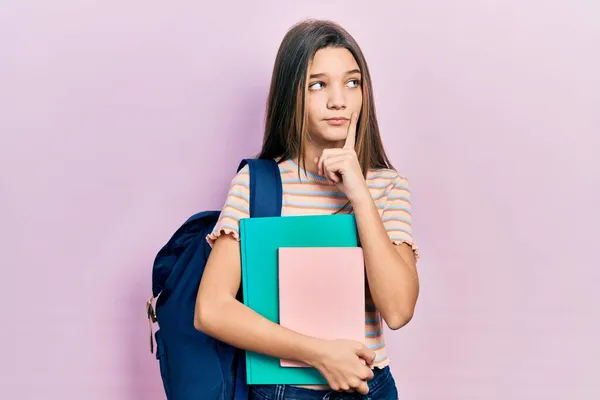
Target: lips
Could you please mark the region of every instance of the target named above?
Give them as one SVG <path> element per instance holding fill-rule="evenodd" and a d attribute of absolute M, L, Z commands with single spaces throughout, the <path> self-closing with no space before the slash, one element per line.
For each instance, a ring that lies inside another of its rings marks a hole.
<path fill-rule="evenodd" d="M 329 118 L 325 120 L 329 125 L 336 126 L 340 126 L 345 124 L 345 123 L 350 120 L 348 118 L 340 117 L 336 117 L 332 118 Z"/>

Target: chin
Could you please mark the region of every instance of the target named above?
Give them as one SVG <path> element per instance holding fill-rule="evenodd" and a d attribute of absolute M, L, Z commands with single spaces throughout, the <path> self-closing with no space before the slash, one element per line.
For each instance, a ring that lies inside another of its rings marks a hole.
<path fill-rule="evenodd" d="M 339 127 L 328 127 L 321 130 L 315 135 L 318 140 L 328 144 L 333 145 L 339 142 L 345 141 L 347 134 L 347 126 L 341 126 Z"/>

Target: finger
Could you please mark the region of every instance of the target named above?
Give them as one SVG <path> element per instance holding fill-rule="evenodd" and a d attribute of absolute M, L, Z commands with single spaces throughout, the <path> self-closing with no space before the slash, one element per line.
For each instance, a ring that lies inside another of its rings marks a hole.
<path fill-rule="evenodd" d="M 327 178 L 336 183 L 340 183 L 341 177 L 345 163 L 345 159 L 338 157 L 332 157 L 325 160 L 323 164 L 324 168 L 324 173 Z"/>
<path fill-rule="evenodd" d="M 357 123 L 358 117 L 356 113 L 353 113 L 349 124 L 348 131 L 344 146 L 342 146 L 346 149 L 354 149 L 355 147 L 356 133 Z"/>
<path fill-rule="evenodd" d="M 330 168 L 330 170 L 333 165 L 337 165 L 342 168 L 348 158 L 344 155 L 339 155 L 337 156 L 330 156 L 324 159 L 322 163 L 323 167 L 326 168 Z"/>
<path fill-rule="evenodd" d="M 317 166 L 317 171 L 319 175 L 323 176 L 324 174 L 324 163 L 330 156 L 330 155 L 327 151 L 323 151 L 323 152 L 319 158 L 318 157 Z"/>
<path fill-rule="evenodd" d="M 350 383 L 350 387 L 349 391 L 355 391 L 361 385 L 364 380 L 361 379 L 357 377 L 353 377 L 355 378 L 352 378 Z"/>
<path fill-rule="evenodd" d="M 325 171 L 325 176 L 327 179 L 329 184 L 336 184 L 340 182 L 339 176 L 335 173 L 333 172 Z"/>
<path fill-rule="evenodd" d="M 364 380 L 356 389 L 357 392 L 361 394 L 365 395 L 369 393 L 369 389 L 368 385 Z"/>
<path fill-rule="evenodd" d="M 334 376 L 332 376 L 328 374 L 326 377 L 326 379 L 330 388 L 335 391 L 339 391 L 339 388 L 340 386 L 338 382 L 340 381 Z"/>
<path fill-rule="evenodd" d="M 317 167 L 318 170 L 318 174 L 325 177 L 328 181 L 328 183 L 332 184 L 332 181 L 329 176 L 329 169 L 328 171 L 327 166 L 328 158 L 327 157 L 324 153 L 319 159 Z"/>
<path fill-rule="evenodd" d="M 372 364 L 375 358 L 375 352 L 365 346 L 363 346 L 358 350 L 356 354 L 364 360 L 370 365 Z"/>
<path fill-rule="evenodd" d="M 345 159 L 345 154 L 335 155 L 339 153 L 327 153 L 327 155 L 321 157 L 318 166 L 319 170 L 319 174 L 323 176 L 328 177 L 328 173 L 334 172 L 334 173 L 339 171 L 339 168 L 333 168 L 334 164 L 338 164 Z M 339 180 L 331 179 L 335 182 Z"/>
<path fill-rule="evenodd" d="M 318 157 L 315 157 L 313 161 L 316 164 L 317 168 L 317 174 L 321 175 L 320 168 L 321 170 L 320 164 L 321 166 L 321 160 L 322 156 Z"/>
<path fill-rule="evenodd" d="M 374 373 L 372 369 L 366 366 L 365 366 L 362 374 L 361 375 L 361 379 L 367 381 L 373 379 L 374 375 Z"/>
<path fill-rule="evenodd" d="M 323 175 L 323 161 L 331 157 L 339 155 L 345 154 L 345 150 L 343 149 L 331 148 L 332 149 L 327 149 L 323 150 L 321 156 L 312 160 L 317 164 L 317 168 L 318 174 Z"/>
<path fill-rule="evenodd" d="M 324 162 L 326 161 L 328 157 L 327 153 L 324 152 L 320 157 L 317 166 L 318 174 L 323 176 L 324 174 Z"/>
<path fill-rule="evenodd" d="M 374 364 L 375 358 L 376 356 L 374 352 L 373 351 L 373 355 L 371 359 L 369 360 L 371 361 L 367 361 L 367 366 L 370 368 L 372 368 Z"/>
<path fill-rule="evenodd" d="M 322 174 L 326 177 L 330 184 L 335 184 L 340 182 L 340 177 L 336 171 L 332 171 L 326 167 L 324 169 L 324 174 Z"/>

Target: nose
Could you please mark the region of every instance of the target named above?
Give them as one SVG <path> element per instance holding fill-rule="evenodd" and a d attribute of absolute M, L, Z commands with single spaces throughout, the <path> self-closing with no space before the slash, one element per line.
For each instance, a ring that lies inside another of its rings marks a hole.
<path fill-rule="evenodd" d="M 328 93 L 329 94 L 327 108 L 335 110 L 342 110 L 346 108 L 346 102 L 344 89 L 336 85 L 330 85 Z"/>

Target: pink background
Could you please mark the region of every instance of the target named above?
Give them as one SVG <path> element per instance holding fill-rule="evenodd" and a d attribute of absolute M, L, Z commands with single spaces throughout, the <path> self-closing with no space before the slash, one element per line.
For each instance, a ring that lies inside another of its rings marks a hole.
<path fill-rule="evenodd" d="M 387 338 L 402 399 L 488 400 L 521 399 L 599 399 L 600 324 L 598 319 L 600 263 L 594 249 L 600 218 L 600 79 L 600 6 L 591 0 L 550 0 L 377 2 L 367 7 L 364 1 L 254 2 L 5 0 L 0 7 L 0 186 L 2 258 L 0 399 L 164 399 L 156 362 L 148 349 L 144 302 L 149 294 L 153 255 L 186 217 L 197 210 L 220 207 L 238 160 L 259 150 L 265 98 L 275 52 L 288 26 L 307 16 L 337 19 L 355 35 L 370 62 L 383 137 L 397 169 L 410 178 L 413 191 L 415 234 L 422 249 L 421 272 L 422 291 L 414 321 Z"/>

